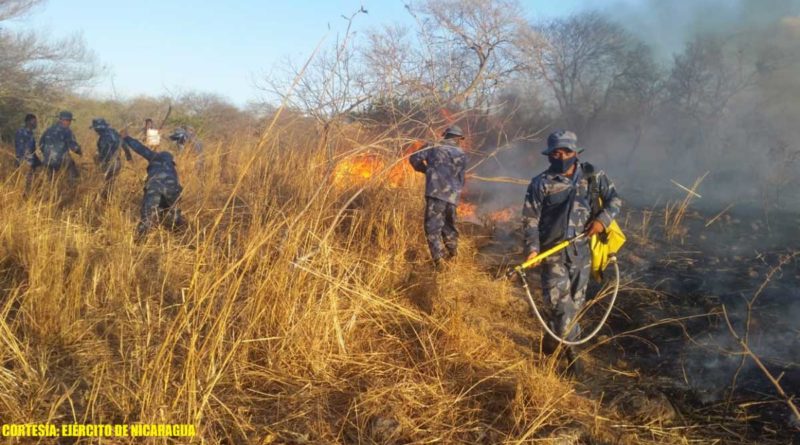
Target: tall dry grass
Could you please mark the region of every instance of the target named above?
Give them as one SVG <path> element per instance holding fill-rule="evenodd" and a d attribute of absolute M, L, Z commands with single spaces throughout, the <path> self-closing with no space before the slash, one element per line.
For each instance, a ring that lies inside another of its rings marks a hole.
<path fill-rule="evenodd" d="M 527 352 L 497 330 L 509 316 L 504 302 L 514 300 L 510 284 L 493 280 L 477 268 L 469 238 L 464 237 L 461 259 L 446 273 L 435 277 L 427 273 L 428 254 L 421 228 L 422 195 L 418 178 L 405 187 L 391 188 L 378 179 L 359 187 L 331 187 L 329 162 L 315 150 L 318 142 L 306 127 L 288 122 L 275 126 L 259 140 L 235 141 L 207 148 L 202 167 L 190 153 L 177 157 L 185 191 L 181 205 L 192 226 L 184 235 L 155 230 L 141 245 L 133 242 L 145 164 L 140 158 L 125 166 L 108 204 L 95 198 L 102 184 L 92 166 L 82 159 L 84 177 L 74 190 L 57 191 L 40 177 L 29 197 L 22 197 L 24 177 L 9 170 L 1 190 L 0 259 L 0 416 L 4 423 L 194 423 L 199 430 L 193 443 L 523 443 L 570 434 L 626 442 L 611 429 L 611 413 L 603 413 L 598 403 L 577 394 L 573 386 L 554 372 L 550 362 Z M 357 152 L 368 146 L 389 151 L 397 141 L 383 139 L 349 144 Z M 155 439 L 130 439 L 130 443 L 166 443 Z"/>

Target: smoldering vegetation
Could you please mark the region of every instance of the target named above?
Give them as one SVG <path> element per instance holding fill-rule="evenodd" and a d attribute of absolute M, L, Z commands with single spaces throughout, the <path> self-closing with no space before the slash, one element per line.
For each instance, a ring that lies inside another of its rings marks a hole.
<path fill-rule="evenodd" d="M 521 249 L 518 219 L 527 182 L 548 166 L 541 153 L 547 133 L 560 127 L 575 130 L 585 151 L 581 158 L 608 172 L 626 203 L 621 219 L 631 238 L 622 259 L 628 287 L 607 331 L 608 339 L 590 351 L 609 373 L 597 372 L 617 383 L 605 389 L 625 401 L 627 390 L 619 391 L 619 376 L 633 374 L 646 394 L 667 393 L 674 407 L 692 422 L 702 423 L 703 416 L 746 419 L 743 430 L 722 421 L 712 434 L 726 435 L 732 427 L 739 441 L 768 440 L 773 429 L 784 430 L 796 409 L 790 398 L 800 388 L 795 369 L 800 360 L 798 337 L 791 315 L 796 308 L 797 251 L 800 246 L 795 230 L 800 209 L 798 132 L 800 80 L 800 1 L 733 1 L 617 3 L 543 21 L 525 20 L 525 8 L 511 1 L 431 1 L 408 4 L 417 27 L 388 26 L 360 36 L 349 33 L 304 69 L 326 82 L 304 84 L 282 99 L 314 116 L 323 137 L 357 125 L 384 129 L 404 140 L 433 140 L 445 126 L 456 123 L 467 130 L 466 145 L 472 157 L 464 203 L 459 209 L 463 219 L 490 229 L 478 243 L 482 262 L 495 269 L 517 260 Z M 401 144 L 393 154 L 406 155 L 410 144 Z M 282 91 L 273 80 L 264 87 L 270 92 Z M 289 78 L 305 72 L 299 63 Z M 361 18 L 358 12 L 347 19 L 350 25 Z"/>

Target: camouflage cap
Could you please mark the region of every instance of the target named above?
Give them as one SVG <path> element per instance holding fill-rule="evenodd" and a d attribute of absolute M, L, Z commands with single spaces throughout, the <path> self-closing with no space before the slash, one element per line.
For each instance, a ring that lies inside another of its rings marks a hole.
<path fill-rule="evenodd" d="M 463 133 L 460 127 L 454 125 L 445 129 L 444 133 L 443 131 L 443 136 L 446 137 L 449 135 L 459 137 L 464 137 Z"/>
<path fill-rule="evenodd" d="M 549 135 L 547 142 L 547 149 L 542 152 L 542 154 L 547 155 L 551 154 L 554 151 L 559 148 L 565 148 L 578 153 L 583 152 L 583 149 L 579 148 L 577 144 L 577 136 L 574 132 L 566 130 L 557 130 Z"/>
<path fill-rule="evenodd" d="M 102 118 L 95 118 L 94 120 L 93 118 L 90 128 L 93 129 L 100 129 L 109 128 L 109 124 Z"/>
<path fill-rule="evenodd" d="M 73 120 L 73 114 L 69 111 L 61 111 L 58 116 L 59 120 Z"/>

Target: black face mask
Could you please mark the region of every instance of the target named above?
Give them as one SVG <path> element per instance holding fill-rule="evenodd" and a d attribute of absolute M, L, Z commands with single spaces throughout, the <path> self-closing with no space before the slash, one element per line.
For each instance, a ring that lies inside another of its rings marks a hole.
<path fill-rule="evenodd" d="M 549 158 L 550 166 L 550 171 L 554 173 L 565 174 L 577 161 L 577 156 L 567 159 L 561 159 Z"/>

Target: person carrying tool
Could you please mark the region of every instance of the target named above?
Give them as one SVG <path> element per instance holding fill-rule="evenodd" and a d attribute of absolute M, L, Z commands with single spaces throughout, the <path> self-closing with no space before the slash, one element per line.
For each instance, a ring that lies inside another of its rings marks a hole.
<path fill-rule="evenodd" d="M 160 128 L 156 127 L 152 119 L 150 118 L 146 118 L 142 134 L 143 134 L 146 146 L 151 149 L 157 150 L 159 147 L 161 139 L 160 132 Z"/>
<path fill-rule="evenodd" d="M 540 251 L 549 249 L 563 241 L 584 235 L 556 253 L 541 260 L 541 279 L 544 299 L 549 305 L 553 313 L 548 323 L 552 331 L 565 340 L 574 340 L 580 336 L 580 328 L 574 320 L 585 304 L 586 292 L 591 272 L 591 253 L 589 245 L 590 236 L 604 233 L 620 211 L 621 201 L 612 182 L 603 171 L 597 171 L 590 163 L 578 163 L 578 156 L 583 150 L 578 147 L 576 134 L 570 131 L 560 130 L 549 135 L 546 149 L 541 153 L 549 157 L 550 168 L 533 178 L 527 190 L 522 213 L 525 253 L 529 261 L 537 256 Z M 574 346 L 567 347 L 567 357 L 570 363 L 569 370 L 577 374 L 582 370 Z"/>
<path fill-rule="evenodd" d="M 443 260 L 453 258 L 457 255 L 458 232 L 455 226 L 457 205 L 464 185 L 467 160 L 466 156 L 459 146 L 459 140 L 463 138 L 462 130 L 456 126 L 451 126 L 444 131 L 441 145 L 430 147 L 424 147 L 410 156 L 409 161 L 414 169 L 426 174 L 426 204 L 424 228 L 435 269 L 440 271 Z"/>
<path fill-rule="evenodd" d="M 119 158 L 119 151 L 121 143 L 121 138 L 119 133 L 109 125 L 105 119 L 101 118 L 94 118 L 89 129 L 95 130 L 98 135 L 97 148 L 97 152 L 95 158 L 95 162 L 104 174 L 105 184 L 100 197 L 104 199 L 108 198 L 110 191 L 116 177 L 119 173 L 121 169 L 121 162 Z M 132 156 L 127 146 L 123 145 L 122 148 L 128 161 L 132 161 Z"/>
<path fill-rule="evenodd" d="M 155 151 L 148 148 L 139 141 L 130 137 L 124 129 L 121 133 L 123 146 L 128 147 L 148 161 L 147 174 L 140 214 L 141 218 L 136 230 L 136 239 L 140 241 L 157 222 L 165 222 L 174 230 L 182 230 L 187 226 L 187 222 L 182 216 L 177 204 L 183 189 L 180 184 L 174 159 L 171 153 L 164 151 Z"/>

